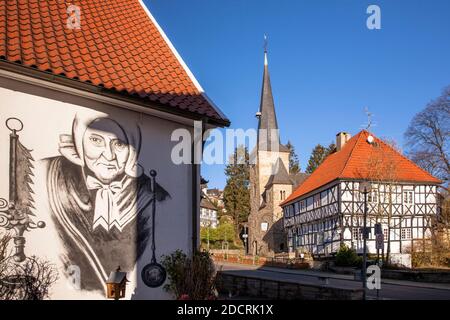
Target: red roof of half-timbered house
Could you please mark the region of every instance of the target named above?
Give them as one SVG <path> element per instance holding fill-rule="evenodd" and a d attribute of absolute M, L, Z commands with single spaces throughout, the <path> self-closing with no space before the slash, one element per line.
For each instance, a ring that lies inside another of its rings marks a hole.
<path fill-rule="evenodd" d="M 280 205 L 284 205 L 333 181 L 339 179 L 375 180 L 380 181 L 386 180 L 402 182 L 440 184 L 442 182 L 421 168 L 392 147 L 366 130 L 363 130 L 353 137 L 343 146 L 341 150 L 330 154 L 316 170 Z M 370 134 L 373 138 L 373 142 L 369 144 L 368 139 Z"/>
<path fill-rule="evenodd" d="M 219 125 L 228 125 L 229 121 L 208 98 L 141 0 L 98 0 L 82 1 L 76 0 L 69 2 L 57 0 L 9 0 L 0 2 L 0 62 L 23 66 L 25 70 L 32 69 L 92 85 L 99 91 L 107 91 L 129 95 L 137 99 L 156 103 L 165 111 L 210 118 Z M 69 8 L 70 4 L 78 6 L 79 10 L 74 12 L 74 7 Z"/>

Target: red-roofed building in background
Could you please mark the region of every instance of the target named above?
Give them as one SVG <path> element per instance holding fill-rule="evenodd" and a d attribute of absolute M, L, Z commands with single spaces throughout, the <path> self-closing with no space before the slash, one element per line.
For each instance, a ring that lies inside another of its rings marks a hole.
<path fill-rule="evenodd" d="M 193 136 L 195 120 L 203 131 L 211 128 L 228 126 L 230 122 L 207 96 L 145 5 L 142 0 L 74 0 L 69 2 L 57 0 L 0 0 L 0 174 L 3 181 L 11 181 L 0 186 L 0 209 L 8 210 L 8 203 L 35 215 L 31 220 L 45 222 L 45 228 L 23 232 L 17 226 L 15 243 L 20 243 L 20 252 L 45 258 L 56 264 L 61 271 L 58 282 L 52 288 L 51 298 L 68 299 L 104 298 L 107 276 L 120 265 L 122 270 L 130 273 L 126 299 L 142 299 L 171 298 L 162 288 L 162 272 L 148 264 L 179 248 L 190 255 L 199 245 L 199 218 L 200 180 L 199 165 L 191 165 L 192 141 L 184 140 Z M 0 228 L 16 226 L 15 222 L 0 212 Z M 183 150 L 183 156 L 171 152 L 183 140 L 190 150 Z M 156 200 L 155 222 L 151 213 Z M 151 249 L 155 233 L 155 252 Z"/>
<path fill-rule="evenodd" d="M 337 252 L 341 244 L 345 244 L 361 253 L 363 240 L 361 230 L 363 223 L 364 196 L 359 192 L 359 184 L 364 181 L 370 181 L 373 190 L 368 196 L 368 227 L 374 227 L 375 223 L 381 223 L 384 239 L 385 252 L 390 241 L 390 252 L 393 254 L 410 252 L 413 241 L 420 240 L 430 235 L 432 218 L 437 212 L 437 188 L 441 182 L 408 159 L 392 146 L 365 130 L 350 138 L 349 134 L 342 132 L 336 136 L 336 151 L 328 156 L 323 162 L 281 205 L 283 209 L 284 227 L 287 232 L 289 252 L 310 252 L 311 254 L 328 256 Z M 368 252 L 376 253 L 375 235 L 373 228 L 368 241 Z"/>

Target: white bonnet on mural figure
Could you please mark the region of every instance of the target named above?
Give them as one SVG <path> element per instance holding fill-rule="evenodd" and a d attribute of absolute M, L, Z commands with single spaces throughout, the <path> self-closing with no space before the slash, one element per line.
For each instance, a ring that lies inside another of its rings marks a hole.
<path fill-rule="evenodd" d="M 143 169 L 138 163 L 138 159 L 142 141 L 140 128 L 137 123 L 126 125 L 120 120 L 105 114 L 87 114 L 77 113 L 74 118 L 72 125 L 72 134 L 60 134 L 59 140 L 59 152 L 66 158 L 73 163 L 82 167 L 86 167 L 86 157 L 83 142 L 83 138 L 89 128 L 99 129 L 106 132 L 114 132 L 118 130 L 122 131 L 127 141 L 123 141 L 128 145 L 128 154 L 124 169 L 126 174 L 131 177 L 138 177 L 143 173 Z M 94 125 L 100 121 L 104 121 L 101 125 L 97 126 Z M 110 126 L 110 128 L 105 127 Z"/>

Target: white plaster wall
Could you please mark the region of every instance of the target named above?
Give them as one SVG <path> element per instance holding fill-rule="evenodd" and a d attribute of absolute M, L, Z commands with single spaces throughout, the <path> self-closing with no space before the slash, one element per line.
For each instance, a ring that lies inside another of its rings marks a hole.
<path fill-rule="evenodd" d="M 60 155 L 58 149 L 59 134 L 71 134 L 72 120 L 76 114 L 105 114 L 118 119 L 123 123 L 132 126 L 138 122 L 142 132 L 142 145 L 139 159 L 139 163 L 144 166 L 147 176 L 150 169 L 155 169 L 158 173 L 157 182 L 170 193 L 171 198 L 157 205 L 156 228 L 156 237 L 157 259 L 177 249 L 190 253 L 192 227 L 191 217 L 192 201 L 191 184 L 191 166 L 173 164 L 170 157 L 172 148 L 176 142 L 169 141 L 172 131 L 183 126 L 174 122 L 107 105 L 97 102 L 19 83 L 14 83 L 8 80 L 0 79 L 0 175 L 2 183 L 0 185 L 0 198 L 8 198 L 9 160 L 9 131 L 5 125 L 5 120 L 10 117 L 20 118 L 25 128 L 19 133 L 21 143 L 31 151 L 35 161 L 34 193 L 36 221 L 42 220 L 48 225 L 43 229 L 37 229 L 25 233 L 26 241 L 25 251 L 27 255 L 35 255 L 49 260 L 58 266 L 60 278 L 52 288 L 51 299 L 104 299 L 104 295 L 74 289 L 70 285 L 58 256 L 65 251 L 50 218 L 46 197 L 45 178 L 40 170 L 39 159 Z M 139 299 L 165 299 L 170 297 L 161 287 L 153 289 L 145 286 L 142 282 L 140 275 L 141 270 L 122 270 L 129 271 L 128 278 L 131 282 L 127 286 L 127 297 Z M 141 259 L 141 267 L 151 260 L 150 242 Z M 34 92 L 29 94 L 23 92 Z"/>

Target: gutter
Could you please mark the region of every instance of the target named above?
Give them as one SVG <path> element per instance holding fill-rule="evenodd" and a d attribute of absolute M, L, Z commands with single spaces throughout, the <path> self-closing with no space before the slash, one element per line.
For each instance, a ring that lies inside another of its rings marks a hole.
<path fill-rule="evenodd" d="M 207 129 L 205 119 L 202 119 L 202 123 L 200 141 L 194 139 L 192 143 L 191 154 L 192 178 L 191 176 L 192 200 L 192 214 L 191 218 L 192 228 L 192 242 L 191 246 L 192 254 L 198 252 L 199 248 L 199 231 L 198 227 L 199 225 L 200 203 L 201 192 L 200 189 L 200 182 L 198 181 L 200 173 L 199 171 L 200 165 L 196 164 L 196 160 L 202 160 L 200 159 L 196 159 L 195 154 L 197 148 L 199 143 L 201 142 L 201 149 L 197 151 L 199 151 L 201 157 L 205 142 L 203 138 L 204 134 Z M 196 137 L 195 131 L 196 129 L 194 126 L 194 137 Z"/>
<path fill-rule="evenodd" d="M 0 74 L 5 77 L 32 84 L 80 96 L 86 97 L 121 107 L 148 114 L 158 116 L 163 118 L 173 116 L 185 118 L 200 121 L 206 120 L 207 124 L 214 127 L 228 127 L 231 122 L 227 119 L 218 119 L 188 111 L 178 109 L 167 104 L 163 104 L 156 101 L 152 101 L 147 97 L 143 98 L 136 94 L 130 94 L 125 91 L 120 92 L 112 89 L 109 89 L 86 82 L 68 78 L 62 75 L 56 75 L 50 72 L 24 66 L 20 64 L 7 61 L 0 59 Z"/>

